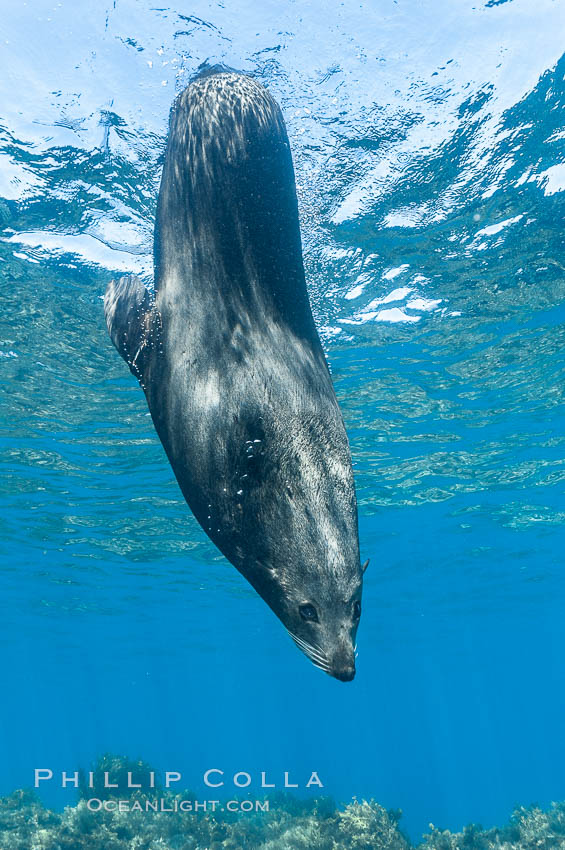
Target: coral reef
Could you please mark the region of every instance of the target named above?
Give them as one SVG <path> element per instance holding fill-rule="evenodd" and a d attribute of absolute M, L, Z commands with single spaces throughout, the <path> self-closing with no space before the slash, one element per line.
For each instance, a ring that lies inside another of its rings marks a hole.
<path fill-rule="evenodd" d="M 33 791 L 19 790 L 0 800 L 0 850 L 411 850 L 415 847 L 399 829 L 400 811 L 388 811 L 374 801 L 354 801 L 340 809 L 328 798 L 302 800 L 287 794 L 275 794 L 268 797 L 268 811 L 230 811 L 222 804 L 216 810 L 199 811 L 189 810 L 196 800 L 193 794 L 164 791 L 154 778 L 150 766 L 107 754 L 98 761 L 88 786 L 88 774 L 82 774 L 79 803 L 60 812 L 47 810 Z M 537 807 L 517 809 L 507 826 L 485 830 L 473 825 L 458 833 L 433 828 L 416 847 L 420 850 L 565 850 L 565 804 L 560 803 L 545 811 Z M 105 771 L 126 781 L 128 772 L 135 772 L 136 780 L 142 787 L 126 795 L 104 786 Z M 106 803 L 95 812 L 88 803 L 93 797 Z M 159 809 L 152 808 L 156 794 L 160 800 Z"/>

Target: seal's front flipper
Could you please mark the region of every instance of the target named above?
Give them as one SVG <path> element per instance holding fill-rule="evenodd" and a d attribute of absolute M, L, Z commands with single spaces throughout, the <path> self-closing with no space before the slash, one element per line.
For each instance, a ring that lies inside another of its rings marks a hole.
<path fill-rule="evenodd" d="M 145 370 L 151 354 L 159 344 L 160 326 L 160 315 L 155 306 L 153 296 L 136 275 L 130 275 L 111 282 L 107 288 L 104 299 L 104 310 L 106 322 L 111 339 L 132 372 L 143 386 Z"/>

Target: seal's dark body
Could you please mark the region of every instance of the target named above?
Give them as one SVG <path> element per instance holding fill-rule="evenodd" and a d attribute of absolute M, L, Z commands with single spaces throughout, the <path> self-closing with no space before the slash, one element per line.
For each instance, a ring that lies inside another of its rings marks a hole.
<path fill-rule="evenodd" d="M 353 678 L 353 643 L 359 616 L 351 618 L 351 607 L 361 594 L 356 502 L 347 437 L 310 308 L 304 276 L 293 167 L 281 110 L 263 87 L 244 75 L 226 72 L 202 76 L 188 86 L 173 108 L 159 198 L 155 235 L 155 300 L 135 277 L 110 284 L 104 305 L 112 339 L 145 390 L 152 418 L 183 493 L 197 520 L 222 552 L 252 584 L 318 666 L 341 679 Z M 320 614 L 317 623 L 305 623 L 298 610 L 305 603 L 313 603 Z M 315 657 L 302 644 L 316 647 Z"/>

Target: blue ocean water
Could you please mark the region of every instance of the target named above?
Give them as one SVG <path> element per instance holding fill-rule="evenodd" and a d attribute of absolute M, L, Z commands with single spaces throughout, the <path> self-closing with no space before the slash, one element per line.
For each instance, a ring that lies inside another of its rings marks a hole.
<path fill-rule="evenodd" d="M 35 1 L 3 11 L 0 140 L 0 223 L 2 448 L 0 794 L 32 783 L 34 767 L 73 771 L 109 751 L 142 758 L 160 770 L 182 770 L 184 782 L 201 795 L 204 769 L 249 770 L 256 784 L 262 770 L 280 784 L 286 770 L 301 785 L 315 769 L 334 798 L 369 797 L 404 812 L 402 824 L 415 839 L 431 823 L 443 827 L 505 822 L 514 805 L 565 799 L 564 672 L 565 431 L 563 427 L 565 284 L 563 238 L 565 171 L 563 6 L 553 0 L 459 0 L 298 3 L 202 2 L 160 8 L 144 0 L 97 4 Z M 101 299 L 109 279 L 130 270 L 151 281 L 153 219 L 171 102 L 203 61 L 221 62 L 256 75 L 281 103 L 294 155 L 309 292 L 350 437 L 358 491 L 362 556 L 372 558 L 365 584 L 357 679 L 346 686 L 317 671 L 295 648 L 265 604 L 214 548 L 188 511 L 152 426 L 143 394 L 106 336 Z M 75 797 L 52 784 L 43 790 L 45 802 L 61 806 Z"/>

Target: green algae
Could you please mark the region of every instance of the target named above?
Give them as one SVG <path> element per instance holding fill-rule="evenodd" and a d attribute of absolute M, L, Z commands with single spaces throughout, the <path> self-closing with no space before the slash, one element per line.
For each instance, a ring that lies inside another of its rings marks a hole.
<path fill-rule="evenodd" d="M 18 791 L 0 801 L 0 847 L 4 850 L 245 850 L 351 850 L 409 850 L 410 844 L 398 828 L 395 818 L 375 802 L 355 801 L 340 811 L 334 807 L 329 815 L 327 800 L 297 801 L 293 798 L 272 800 L 269 812 L 253 813 L 213 813 L 198 814 L 175 812 L 90 811 L 85 799 L 59 813 L 44 809 L 36 795 L 30 791 Z M 165 793 L 163 797 L 169 805 L 186 795 Z"/>
<path fill-rule="evenodd" d="M 515 810 L 508 824 L 501 828 L 496 827 L 486 830 L 474 825 L 467 826 L 462 832 L 456 833 L 432 827 L 430 833 L 424 836 L 424 842 L 419 845 L 419 850 L 480 850 L 565 850 L 565 803 L 553 803 L 550 808 L 545 810 L 537 806 L 521 807 Z"/>
<path fill-rule="evenodd" d="M 432 827 L 419 845 L 413 845 L 399 828 L 400 810 L 387 810 L 373 800 L 354 801 L 343 807 L 337 807 L 330 798 L 302 799 L 281 793 L 268 796 L 268 811 L 227 811 L 223 804 L 211 811 L 182 811 L 179 804 L 188 806 L 196 800 L 194 794 L 166 791 L 155 781 L 150 767 L 143 762 L 107 755 L 97 761 L 89 787 L 86 773 L 82 774 L 79 802 L 58 812 L 45 808 L 34 790 L 18 790 L 0 800 L 0 850 L 414 850 L 565 850 L 565 803 L 553 804 L 547 811 L 536 806 L 516 809 L 507 826 L 485 830 L 473 824 L 456 833 Z M 104 771 L 125 779 L 129 771 L 134 771 L 141 787 L 128 794 L 104 787 Z M 162 811 L 151 809 L 156 796 L 160 798 Z M 98 800 L 99 810 L 91 810 L 92 799 Z M 120 811 L 119 800 L 128 810 Z"/>
<path fill-rule="evenodd" d="M 162 796 L 163 787 L 156 774 L 149 764 L 141 760 L 132 760 L 126 757 L 108 753 L 99 757 L 90 774 L 83 770 L 79 771 L 79 794 L 82 799 L 96 798 L 104 800 L 123 796 L 123 789 L 128 787 L 128 775 L 135 776 L 135 783 L 141 787 L 136 795 L 142 799 L 145 795 Z M 111 777 L 112 784 L 118 785 L 118 789 L 106 785 L 105 776 Z"/>

